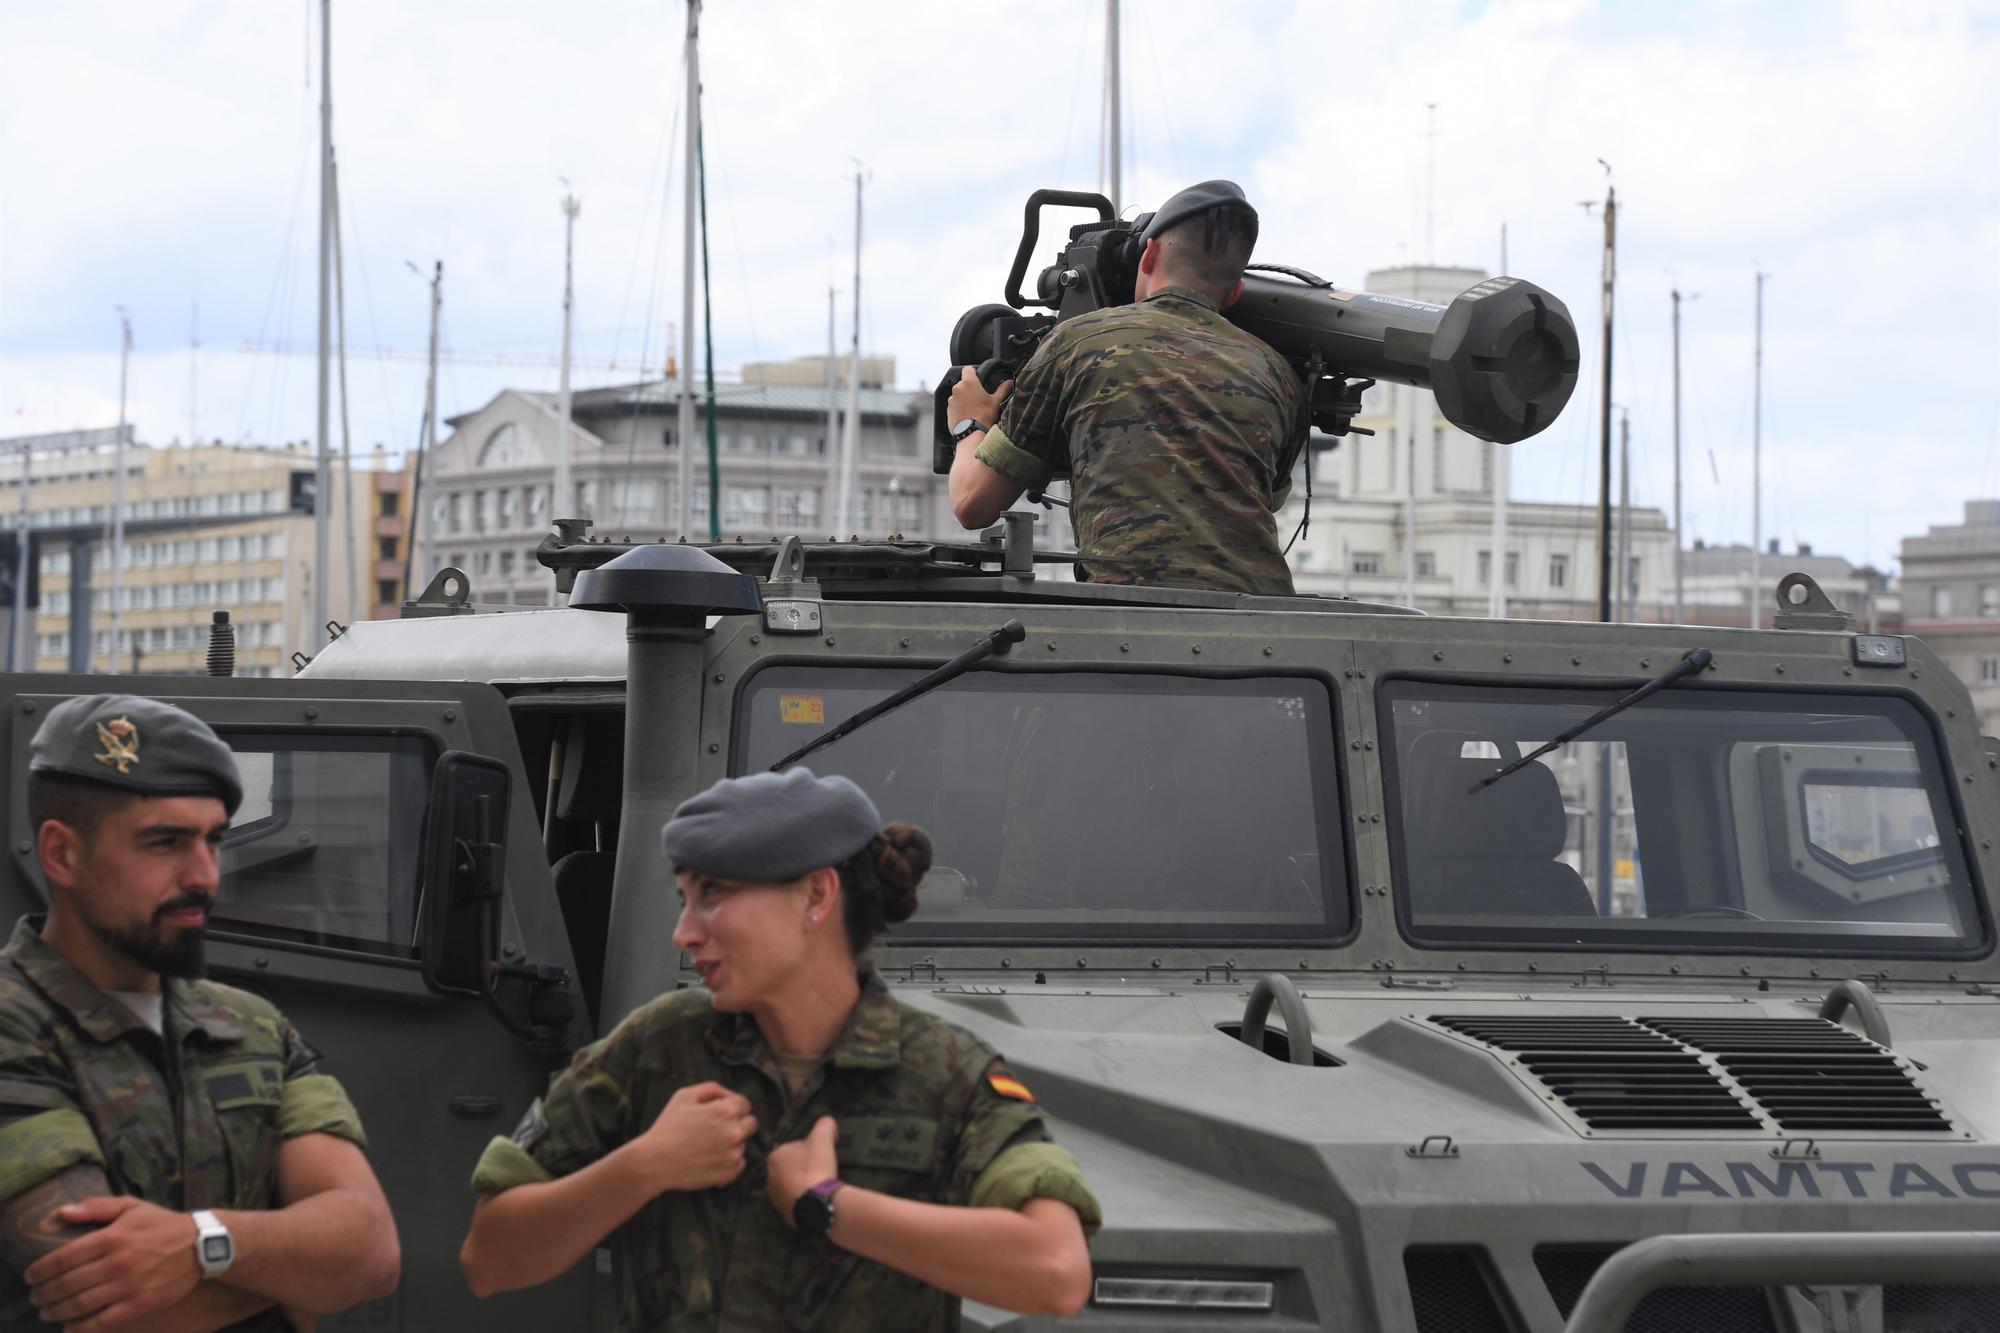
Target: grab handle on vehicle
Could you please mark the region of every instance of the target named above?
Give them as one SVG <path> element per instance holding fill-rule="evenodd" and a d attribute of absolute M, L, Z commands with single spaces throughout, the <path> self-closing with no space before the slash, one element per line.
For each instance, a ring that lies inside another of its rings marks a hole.
<path fill-rule="evenodd" d="M 1258 979 L 1250 994 L 1239 1034 L 1240 1039 L 1259 1052 L 1264 1051 L 1264 1036 L 1271 1007 L 1275 1000 L 1285 1024 L 1291 1064 L 1311 1067 L 1314 1063 L 1310 1019 L 1301 996 L 1289 977 L 1279 973 L 1268 973 Z"/>
<path fill-rule="evenodd" d="M 1819 1018 L 1838 1023 L 1850 1006 L 1861 1016 L 1864 1034 L 1868 1040 L 1886 1048 L 1892 1045 L 1888 1021 L 1879 1000 L 1861 981 L 1844 978 L 1830 988 L 1818 1012 Z"/>
<path fill-rule="evenodd" d="M 1565 1333 L 1594 1333 L 1623 1328 L 1644 1297 L 1662 1286 L 1730 1287 L 1824 1283 L 1865 1284 L 1977 1285 L 1989 1282 L 2000 1265 L 2000 1231 L 1974 1232 L 1771 1233 L 1655 1236 L 1621 1248 L 1600 1266 L 1585 1287 L 1565 1327 Z"/>

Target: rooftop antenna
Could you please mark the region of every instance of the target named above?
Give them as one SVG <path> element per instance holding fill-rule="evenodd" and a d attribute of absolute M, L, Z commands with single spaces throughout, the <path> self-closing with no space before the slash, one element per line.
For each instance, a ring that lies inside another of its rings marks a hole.
<path fill-rule="evenodd" d="M 1106 152 L 1109 170 L 1109 196 L 1113 203 L 1114 213 L 1122 206 L 1121 51 L 1121 26 L 1118 0 L 1106 0 L 1106 73 L 1105 96 Z"/>
<path fill-rule="evenodd" d="M 1426 144 L 1425 233 L 1425 266 L 1429 267 L 1435 265 L 1434 225 L 1435 173 L 1436 114 L 1438 103 L 1431 102 L 1426 104 L 1427 111 Z"/>
<path fill-rule="evenodd" d="M 1685 624 L 1682 489 L 1681 305 L 1685 295 L 1676 287 L 1671 291 L 1672 309 L 1672 357 L 1674 510 L 1673 529 L 1675 546 L 1674 569 L 1674 615 L 1676 624 Z M 1684 298 L 1691 301 L 1699 298 L 1700 293 L 1687 293 Z"/>

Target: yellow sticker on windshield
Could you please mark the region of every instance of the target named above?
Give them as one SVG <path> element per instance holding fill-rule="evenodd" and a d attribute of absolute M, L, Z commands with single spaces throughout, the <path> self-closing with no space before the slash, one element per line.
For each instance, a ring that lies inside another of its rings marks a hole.
<path fill-rule="evenodd" d="M 788 724 L 824 725 L 825 717 L 824 698 L 818 695 L 803 695 L 785 694 L 779 696 L 781 723 Z"/>

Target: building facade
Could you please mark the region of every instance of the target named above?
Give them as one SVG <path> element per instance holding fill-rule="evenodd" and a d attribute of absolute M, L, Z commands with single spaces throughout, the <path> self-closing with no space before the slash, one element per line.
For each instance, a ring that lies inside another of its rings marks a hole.
<path fill-rule="evenodd" d="M 309 445 L 275 448 L 217 445 L 154 448 L 129 440 L 124 450 L 124 559 L 113 579 L 110 530 L 117 452 L 113 431 L 0 440 L 0 513 L 12 515 L 18 531 L 24 489 L 21 460 L 28 460 L 25 490 L 30 548 L 38 569 L 32 640 L 16 635 L 11 661 L 38 670 L 190 675 L 203 671 L 212 612 L 227 609 L 236 628 L 238 675 L 289 675 L 291 654 L 314 650 L 314 579 L 325 576 L 328 619 L 343 624 L 371 609 L 365 578 L 369 483 L 359 469 L 347 481 L 336 467 L 327 568 L 318 568 L 314 547 L 315 466 Z"/>
<path fill-rule="evenodd" d="M 1380 382 L 1368 390 L 1354 424 L 1374 430 L 1374 435 L 1349 434 L 1332 447 L 1311 450 L 1313 477 L 1312 522 L 1289 553 L 1299 591 L 1414 604 L 1433 614 L 1489 615 L 1496 577 L 1504 581 L 1506 614 L 1512 617 L 1594 619 L 1600 574 L 1596 506 L 1509 501 L 1505 551 L 1494 552 L 1493 513 L 1505 446 L 1477 439 L 1446 421 L 1429 390 Z M 1632 509 L 1623 619 L 1661 619 L 1662 595 L 1670 595 L 1674 537 L 1663 513 L 1654 507 Z M 1488 275 L 1477 268 L 1403 267 L 1368 274 L 1368 290 L 1443 305 Z M 1290 540 L 1305 512 L 1302 477 L 1278 520 L 1280 543 Z"/>
<path fill-rule="evenodd" d="M 1901 600 L 1904 630 L 1923 639 L 1967 685 L 1987 735 L 2000 735 L 2000 500 L 1967 500 L 1962 523 L 1932 526 L 1925 535 L 1905 538 L 1901 545 Z"/>
<path fill-rule="evenodd" d="M 679 385 L 673 381 L 577 391 L 573 396 L 570 495 L 557 513 L 551 507 L 560 425 L 554 394 L 507 389 L 478 410 L 455 417 L 422 484 L 430 496 L 418 502 L 429 525 L 426 576 L 449 564 L 467 573 L 478 603 L 544 605 L 553 595 L 553 577 L 534 560 L 533 551 L 556 518 L 588 517 L 600 535 L 679 538 Z M 860 422 L 851 516 L 837 525 L 832 516 L 838 434 L 847 391 L 826 389 L 822 360 L 778 363 L 783 374 L 717 385 L 714 421 L 719 495 L 711 495 L 708 474 L 706 401 L 697 401 L 692 466 L 690 541 L 709 539 L 712 505 L 722 537 L 770 539 L 773 535 L 963 537 L 950 514 L 944 479 L 930 474 L 930 396 L 867 381 L 858 390 Z M 887 377 L 893 364 L 877 357 L 872 364 Z"/>

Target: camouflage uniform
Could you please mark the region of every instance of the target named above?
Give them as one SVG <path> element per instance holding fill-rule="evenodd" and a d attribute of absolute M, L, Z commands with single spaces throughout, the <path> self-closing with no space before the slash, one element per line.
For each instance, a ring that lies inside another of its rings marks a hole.
<path fill-rule="evenodd" d="M 766 1198 L 765 1164 L 773 1146 L 804 1137 L 823 1114 L 837 1119 L 839 1178 L 854 1186 L 924 1201 L 1015 1208 L 1036 1196 L 1062 1199 L 1094 1230 L 1099 1211 L 1070 1155 L 1050 1142 L 1040 1112 L 989 1047 L 960 1028 L 898 1003 L 873 974 L 864 974 L 862 996 L 846 1028 L 796 1096 L 790 1093 L 752 1017 L 715 1012 L 705 991 L 676 991 L 636 1011 L 607 1038 L 580 1052 L 510 1139 L 494 1138 L 475 1171 L 473 1187 L 484 1194 L 573 1173 L 648 1129 L 679 1088 L 713 1080 L 747 1097 L 758 1122 L 742 1174 L 725 1188 L 659 1195 L 610 1237 L 621 1288 L 618 1328 L 626 1333 L 929 1333 L 958 1328 L 959 1300 L 922 1282 L 791 1229 Z"/>
<path fill-rule="evenodd" d="M 99 990 L 39 936 L 40 918 L 26 917 L 0 955 L 0 1199 L 9 1199 L 78 1163 L 101 1166 L 113 1194 L 134 1196 L 172 1210 L 276 1208 L 277 1154 L 282 1140 L 306 1133 L 329 1133 L 364 1145 L 361 1123 L 338 1081 L 316 1071 L 318 1055 L 267 1000 L 211 981 L 162 980 L 165 1042 L 121 1002 Z M 0 1328 L 40 1327 L 21 1276 L 0 1264 Z M 289 1330 L 276 1310 L 235 1326 L 247 1330 Z"/>
<path fill-rule="evenodd" d="M 1269 345 L 1229 323 L 1209 299 L 1185 287 L 1166 287 L 1139 303 L 1093 311 L 1057 325 L 1022 369 L 997 423 L 976 448 L 977 459 L 1030 489 L 1043 485 L 1066 457 L 1072 481 L 1071 519 L 1079 551 L 1091 558 L 1081 562 L 1091 581 L 1173 585 L 1255 594 L 1290 594 L 1293 585 L 1277 541 L 1273 516 L 1290 489 L 1289 467 L 1306 430 L 1304 390 L 1296 373 Z"/>

